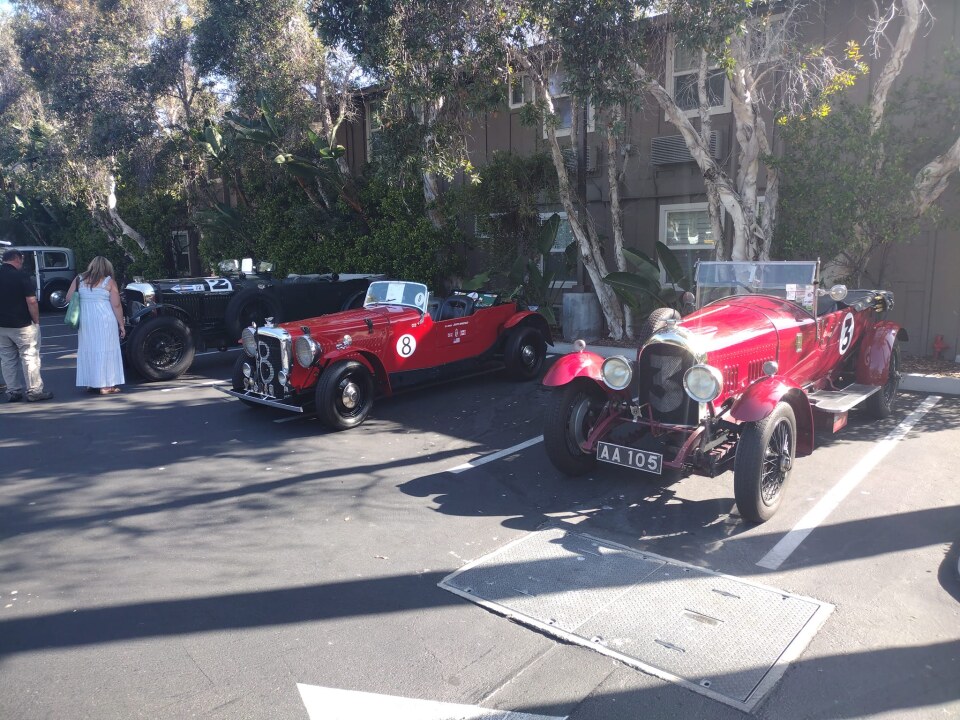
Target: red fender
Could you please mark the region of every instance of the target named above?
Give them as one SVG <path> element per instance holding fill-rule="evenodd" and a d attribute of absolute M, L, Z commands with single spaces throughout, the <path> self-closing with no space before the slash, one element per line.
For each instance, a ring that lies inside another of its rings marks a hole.
<path fill-rule="evenodd" d="M 546 320 L 539 312 L 529 311 L 519 311 L 508 319 L 504 325 L 504 330 L 508 330 L 516 326 L 523 324 L 528 324 L 536 328 L 541 334 L 548 345 L 553 346 L 552 333 Z"/>
<path fill-rule="evenodd" d="M 589 378 L 601 385 L 605 390 L 610 391 L 602 381 L 600 371 L 605 358 L 591 352 L 585 351 L 566 354 L 554 363 L 544 377 L 542 383 L 545 387 L 556 387 L 565 385 L 580 377 Z"/>
<path fill-rule="evenodd" d="M 389 383 L 389 379 L 379 359 L 375 354 L 364 351 L 359 351 L 353 348 L 347 348 L 343 350 L 336 350 L 328 354 L 323 354 L 321 365 L 312 369 L 312 374 L 315 374 L 316 379 L 311 379 L 310 384 L 317 382 L 320 374 L 333 363 L 343 360 L 354 360 L 367 367 L 375 381 L 378 392 L 387 395 L 392 394 L 392 389 Z"/>
<path fill-rule="evenodd" d="M 874 385 L 884 385 L 888 380 L 890 360 L 895 342 L 908 340 L 906 331 L 898 325 L 889 321 L 881 321 L 871 328 L 861 341 L 859 354 L 856 366 L 856 381 L 863 384 Z"/>
<path fill-rule="evenodd" d="M 811 453 L 814 445 L 814 428 L 812 408 L 803 391 L 788 378 L 781 376 L 764 377 L 749 386 L 735 402 L 730 411 L 730 416 L 738 422 L 756 422 L 768 416 L 781 401 L 789 403 L 793 409 L 797 425 L 797 441 L 796 456 L 803 456 Z"/>

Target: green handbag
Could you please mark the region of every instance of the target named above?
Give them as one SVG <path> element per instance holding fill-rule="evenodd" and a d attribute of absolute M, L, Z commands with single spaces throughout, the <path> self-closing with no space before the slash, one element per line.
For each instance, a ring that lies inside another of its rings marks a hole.
<path fill-rule="evenodd" d="M 77 286 L 67 307 L 65 315 L 65 324 L 74 329 L 78 329 L 80 324 L 80 304 L 79 281 L 78 279 Z"/>

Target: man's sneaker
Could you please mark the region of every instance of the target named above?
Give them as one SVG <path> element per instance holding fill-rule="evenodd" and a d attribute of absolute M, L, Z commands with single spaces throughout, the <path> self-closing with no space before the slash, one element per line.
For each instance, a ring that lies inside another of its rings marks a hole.
<path fill-rule="evenodd" d="M 30 402 L 36 402 L 48 400 L 53 398 L 53 393 L 48 391 L 40 391 L 42 392 L 27 393 L 26 399 Z"/>
<path fill-rule="evenodd" d="M 5 393 L 2 395 L 0 395 L 0 403 L 8 403 L 17 402 L 21 401 L 23 397 L 22 393 Z"/>

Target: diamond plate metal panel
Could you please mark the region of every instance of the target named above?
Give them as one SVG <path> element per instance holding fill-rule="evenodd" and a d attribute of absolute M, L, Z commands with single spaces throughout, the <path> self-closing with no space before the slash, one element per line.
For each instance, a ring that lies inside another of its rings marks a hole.
<path fill-rule="evenodd" d="M 829 604 L 727 576 L 560 528 L 549 528 L 530 535 L 468 565 L 442 580 L 439 586 L 509 617 L 621 660 L 629 664 L 743 710 L 751 710 L 778 679 L 789 662 L 798 655 L 832 610 Z"/>
<path fill-rule="evenodd" d="M 521 542 L 511 544 L 474 566 L 468 566 L 444 580 L 442 584 L 461 593 L 505 606 L 518 613 L 536 618 L 548 625 L 572 632 L 594 615 L 608 607 L 635 584 L 662 566 L 664 562 L 639 560 L 631 551 L 600 543 L 583 535 L 568 534 L 559 529 L 537 533 L 539 542 Z"/>

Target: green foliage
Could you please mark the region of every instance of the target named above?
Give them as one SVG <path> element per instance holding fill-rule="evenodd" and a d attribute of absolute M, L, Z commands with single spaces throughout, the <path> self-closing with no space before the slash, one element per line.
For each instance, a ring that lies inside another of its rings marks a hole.
<path fill-rule="evenodd" d="M 541 204 L 555 201 L 557 178 L 550 156 L 542 152 L 526 156 L 503 152 L 493 153 L 488 163 L 480 169 L 478 182 L 450 192 L 450 201 L 455 213 L 462 217 L 475 218 L 475 237 L 472 243 L 476 265 L 487 269 L 489 287 L 504 291 L 512 290 L 518 282 L 518 275 L 509 276 L 518 259 L 522 264 L 530 261 L 539 262 L 540 252 L 538 247 L 541 236 Z"/>
<path fill-rule="evenodd" d="M 679 262 L 670 248 L 657 240 L 656 249 L 659 262 L 638 250 L 624 249 L 624 256 L 633 267 L 634 271 L 620 271 L 610 273 L 603 278 L 604 282 L 611 285 L 621 301 L 636 312 L 639 320 L 648 315 L 655 309 L 661 307 L 671 307 L 680 310 L 681 291 L 676 288 L 690 289 L 690 280 L 684 276 Z M 670 285 L 663 285 L 660 280 L 660 269 L 662 265 L 670 281 Z"/>
<path fill-rule="evenodd" d="M 781 169 L 780 214 L 775 240 L 775 254 L 780 259 L 841 258 L 856 283 L 876 251 L 913 235 L 919 230 L 919 219 L 914 216 L 912 198 L 914 175 L 910 160 L 919 138 L 900 129 L 890 114 L 879 130 L 871 132 L 872 119 L 868 108 L 841 101 L 828 115 L 793 121 L 784 125 L 785 152 L 781 158 L 772 161 Z"/>

